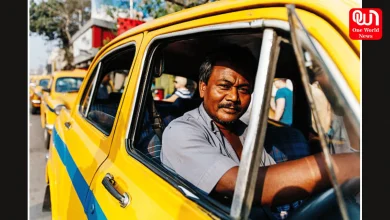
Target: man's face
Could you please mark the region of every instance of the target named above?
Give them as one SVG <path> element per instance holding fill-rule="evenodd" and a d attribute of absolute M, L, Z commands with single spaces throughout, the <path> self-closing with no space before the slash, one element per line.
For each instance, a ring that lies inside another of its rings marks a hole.
<path fill-rule="evenodd" d="M 207 85 L 203 82 L 200 83 L 200 95 L 204 100 L 204 106 L 207 112 L 214 121 L 221 125 L 225 125 L 232 124 L 240 118 L 247 109 L 250 103 L 251 99 L 252 84 L 245 73 L 241 70 L 233 67 L 225 62 L 217 62 L 212 71 Z"/>
<path fill-rule="evenodd" d="M 277 89 L 279 89 L 281 87 L 281 83 L 280 80 L 275 80 L 274 84 Z"/>

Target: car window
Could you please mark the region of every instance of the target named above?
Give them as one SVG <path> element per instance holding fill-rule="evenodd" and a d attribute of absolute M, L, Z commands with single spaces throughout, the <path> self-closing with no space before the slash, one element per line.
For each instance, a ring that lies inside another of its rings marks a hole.
<path fill-rule="evenodd" d="M 348 217 L 346 202 L 342 195 L 335 173 L 335 166 L 330 158 L 330 154 L 357 151 L 360 147 L 360 132 L 359 105 L 350 88 L 345 81 L 340 72 L 329 56 L 323 50 L 320 45 L 307 31 L 295 10 L 295 5 L 287 5 L 292 42 L 302 78 L 303 84 L 309 104 L 311 112 L 313 134 L 309 140 L 313 147 L 313 140 L 322 151 L 326 159 L 327 171 L 335 192 L 341 215 L 346 220 Z"/>
<path fill-rule="evenodd" d="M 321 136 L 321 132 L 325 134 L 327 138 L 326 142 L 329 148 L 331 153 L 347 151 L 355 151 L 360 149 L 359 126 L 360 121 L 359 117 L 357 100 L 351 95 L 352 93 L 349 87 L 341 76 L 341 74 L 330 58 L 324 52 L 317 42 L 311 37 L 302 24 L 294 10 L 291 10 L 291 21 L 294 26 L 295 34 L 297 41 L 295 45 L 297 46 L 296 51 L 303 59 L 299 62 L 302 68 L 302 72 L 305 71 L 306 75 L 303 79 L 303 86 L 307 88 L 308 101 L 312 100 L 311 113 L 312 129 L 315 134 Z M 333 149 L 332 145 L 337 145 L 342 149 Z"/>
<path fill-rule="evenodd" d="M 269 119 L 277 121 L 287 125 L 292 125 L 294 116 L 293 117 L 294 110 L 293 112 L 294 98 L 293 84 L 291 80 L 287 78 L 274 78 L 271 95 L 269 115 L 268 114 Z M 275 114 L 277 108 L 278 110 L 278 115 Z M 282 107 L 277 104 L 281 102 Z"/>
<path fill-rule="evenodd" d="M 40 79 L 39 86 L 40 86 L 44 88 L 47 88 L 49 84 L 49 79 L 42 79 L 41 81 Z"/>
<path fill-rule="evenodd" d="M 61 93 L 74 92 L 78 92 L 78 90 L 79 90 L 83 80 L 83 78 L 77 77 L 61 77 L 56 80 L 55 91 Z"/>
<path fill-rule="evenodd" d="M 106 56 L 98 65 L 88 83 L 80 105 L 80 111 L 88 121 L 89 121 L 100 130 L 107 135 L 110 133 L 117 113 L 124 89 L 126 76 L 127 78 L 134 58 L 135 46 L 131 45 L 113 52 Z"/>
<path fill-rule="evenodd" d="M 131 142 L 133 143 L 130 152 L 141 156 L 144 164 L 148 166 L 160 166 L 159 170 L 163 170 L 164 174 L 159 173 L 159 175 L 173 177 L 177 180 L 181 180 L 178 184 L 184 187 L 193 195 L 192 199 L 196 198 L 208 203 L 214 204 L 213 206 L 223 210 L 227 214 L 230 206 L 226 203 L 226 206 L 219 204 L 226 202 L 209 196 L 204 197 L 204 193 L 189 182 L 184 178 L 177 174 L 169 167 L 161 163 L 160 156 L 162 141 L 162 134 L 167 126 L 174 120 L 191 110 L 198 108 L 204 100 L 200 98 L 198 86 L 199 86 L 199 67 L 205 56 L 209 52 L 213 49 L 225 44 L 230 44 L 233 42 L 251 51 L 255 59 L 258 59 L 260 50 L 262 32 L 258 30 L 252 30 L 238 31 L 229 34 L 223 33 L 208 33 L 197 37 L 189 36 L 183 36 L 183 38 L 178 40 L 162 40 L 152 45 L 149 50 L 144 68 L 135 112 L 133 120 L 138 122 L 130 124 L 133 129 Z"/>

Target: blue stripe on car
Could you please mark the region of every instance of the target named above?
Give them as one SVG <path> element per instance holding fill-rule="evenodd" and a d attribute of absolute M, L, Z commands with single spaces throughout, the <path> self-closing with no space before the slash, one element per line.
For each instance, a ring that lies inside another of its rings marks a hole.
<path fill-rule="evenodd" d="M 83 206 L 84 211 L 89 219 L 107 219 L 98 202 L 94 196 L 92 191 L 89 189 L 89 185 L 84 178 L 81 173 L 68 150 L 66 145 L 53 127 L 53 139 L 54 145 L 62 162 L 65 166 L 74 188 Z M 94 206 L 94 211 L 91 210 L 91 205 L 89 208 L 87 201 L 91 201 Z M 91 198 L 87 200 L 87 195 Z"/>

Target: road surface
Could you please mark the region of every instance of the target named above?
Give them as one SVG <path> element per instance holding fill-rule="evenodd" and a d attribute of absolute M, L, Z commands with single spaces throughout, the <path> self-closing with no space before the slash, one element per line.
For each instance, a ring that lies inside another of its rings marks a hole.
<path fill-rule="evenodd" d="M 30 112 L 29 130 L 30 134 L 29 135 L 29 220 L 51 220 L 51 212 L 42 212 L 42 206 L 45 190 L 46 185 L 45 180 L 45 167 L 46 161 L 45 156 L 47 152 L 46 148 L 44 147 L 43 134 L 43 130 L 40 124 L 40 115 L 33 115 L 32 116 Z"/>

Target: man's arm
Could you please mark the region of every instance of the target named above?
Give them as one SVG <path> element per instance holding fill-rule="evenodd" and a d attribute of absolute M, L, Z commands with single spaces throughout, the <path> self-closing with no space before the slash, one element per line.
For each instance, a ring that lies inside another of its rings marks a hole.
<path fill-rule="evenodd" d="M 275 101 L 275 97 L 271 97 L 270 104 L 271 109 L 274 111 L 276 110 Z"/>
<path fill-rule="evenodd" d="M 266 167 L 260 167 L 259 169 L 254 198 L 254 203 L 273 206 L 285 204 L 293 202 L 332 187 L 331 183 L 328 177 L 324 156 L 322 153 L 300 159 L 286 162 Z M 333 162 L 338 183 L 341 184 L 349 179 L 360 176 L 360 155 L 357 153 L 342 154 L 332 155 Z M 232 197 L 234 192 L 235 185 L 238 174 L 238 167 L 236 166 L 228 170 L 219 180 L 214 190 L 218 193 Z"/>
<path fill-rule="evenodd" d="M 285 106 L 285 98 L 280 98 L 276 100 L 276 108 L 274 118 L 274 120 L 279 121 L 283 114 Z"/>
<path fill-rule="evenodd" d="M 169 98 L 165 99 L 163 99 L 163 101 L 172 102 L 173 102 L 179 97 L 175 94 L 172 94 Z"/>

